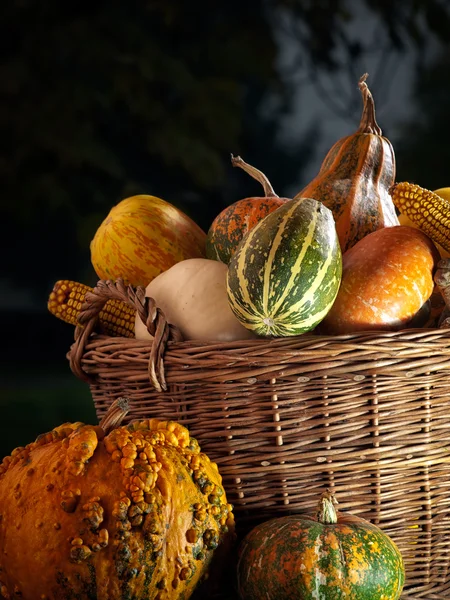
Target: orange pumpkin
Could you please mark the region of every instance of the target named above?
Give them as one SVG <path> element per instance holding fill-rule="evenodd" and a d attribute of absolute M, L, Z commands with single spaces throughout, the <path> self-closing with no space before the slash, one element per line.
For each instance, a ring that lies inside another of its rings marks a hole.
<path fill-rule="evenodd" d="M 241 168 L 255 179 L 260 182 L 264 190 L 264 197 L 251 197 L 240 200 L 225 208 L 214 220 L 208 231 L 206 243 L 206 254 L 207 258 L 228 264 L 235 251 L 245 234 L 267 215 L 282 205 L 290 199 L 278 197 L 268 179 L 262 172 L 245 162 L 239 157 L 232 156 L 232 165 Z"/>
<path fill-rule="evenodd" d="M 388 189 L 394 184 L 396 168 L 394 150 L 389 140 L 382 136 L 382 132 L 376 121 L 374 101 L 365 81 L 367 74 L 358 81 L 363 99 L 363 111 L 359 127 L 356 132 L 337 141 L 329 151 L 322 164 L 319 173 L 295 198 L 306 197 L 313 198 L 321 202 L 333 212 L 342 252 L 346 251 L 366 235 L 381 228 L 400 224 Z"/>
<path fill-rule="evenodd" d="M 157 197 L 146 195 L 138 195 L 123 200 L 113 208 L 98 229 L 90 245 L 92 264 L 99 278 L 115 280 L 121 278 L 128 284 L 145 287 L 156 276 L 181 260 L 205 256 L 206 234 L 194 221 L 173 205 Z"/>
<path fill-rule="evenodd" d="M 404 327 L 414 316 L 431 296 L 434 287 L 433 273 L 440 256 L 433 242 L 420 230 L 406 226 L 398 226 L 378 230 L 366 236 L 343 255 L 343 270 L 341 284 L 336 300 L 325 318 L 320 325 L 320 332 L 338 334 L 366 330 L 394 330 Z"/>
<path fill-rule="evenodd" d="M 173 422 L 150 419 L 119 426 L 127 409 L 126 402 L 118 400 L 98 427 L 71 422 L 60 426 L 23 448 L 18 448 L 0 464 L 0 596 L 6 599 L 51 600 L 76 599 L 80 600 L 167 599 L 189 598 L 200 579 L 207 573 L 216 548 L 224 551 L 233 538 L 234 524 L 232 507 L 228 504 L 217 467 L 200 449 L 185 427 Z"/>

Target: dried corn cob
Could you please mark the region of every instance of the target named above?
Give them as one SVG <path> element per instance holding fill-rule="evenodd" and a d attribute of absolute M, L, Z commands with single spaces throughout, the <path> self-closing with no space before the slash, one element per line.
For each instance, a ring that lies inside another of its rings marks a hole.
<path fill-rule="evenodd" d="M 424 232 L 436 243 L 440 245 L 448 252 L 450 252 L 450 202 L 441 197 L 437 194 L 420 186 L 406 182 L 402 182 L 394 185 L 390 191 L 394 205 Z"/>
<path fill-rule="evenodd" d="M 68 280 L 61 280 L 56 282 L 48 300 L 48 308 L 51 313 L 62 320 L 73 325 L 77 325 L 77 318 L 84 300 L 86 293 L 92 291 L 92 288 L 84 284 Z M 105 304 L 99 315 L 99 324 L 102 333 L 113 336 L 135 337 L 135 309 L 124 302 L 114 299 L 110 299 Z"/>

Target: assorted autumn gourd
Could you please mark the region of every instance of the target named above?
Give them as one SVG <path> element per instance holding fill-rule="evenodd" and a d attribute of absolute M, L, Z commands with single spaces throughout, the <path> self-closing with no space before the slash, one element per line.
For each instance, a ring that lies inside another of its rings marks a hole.
<path fill-rule="evenodd" d="M 125 199 L 112 209 L 91 240 L 91 261 L 98 278 L 120 280 L 150 298 L 186 341 L 217 344 L 247 340 L 249 346 L 267 343 L 267 338 L 312 334 L 329 336 L 436 325 L 442 311 L 433 315 L 433 295 L 442 296 L 450 307 L 449 262 L 438 262 L 450 254 L 450 190 L 431 191 L 408 182 L 396 183 L 395 151 L 376 121 L 374 101 L 364 76 L 358 82 L 364 105 L 358 130 L 336 142 L 325 157 L 318 173 L 293 199 L 278 197 L 264 173 L 235 156 L 231 162 L 263 185 L 263 195 L 237 200 L 218 214 L 206 233 L 179 209 L 159 198 L 143 195 Z M 155 600 L 189 598 L 199 581 L 206 575 L 218 547 L 228 549 L 234 537 L 234 518 L 217 469 L 182 425 L 150 418 L 121 427 L 122 409 L 119 404 L 101 425 L 64 424 L 26 447 L 15 450 L 0 467 L 0 597 L 50 600 L 76 598 Z M 241 600 L 279 599 L 328 600 L 398 600 L 406 578 L 402 558 L 393 541 L 377 527 L 358 517 L 336 512 L 330 494 L 322 495 L 317 515 L 298 514 L 265 521 L 248 534 L 240 546 L 237 573 Z M 134 307 L 113 298 L 105 303 L 97 321 L 95 335 L 134 337 L 152 347 L 153 337 Z M 55 316 L 76 325 L 93 289 L 75 281 L 59 280 L 50 294 L 48 308 Z"/>
<path fill-rule="evenodd" d="M 0 597 L 10 600 L 17 598 L 24 600 L 132 600 L 187 600 L 201 579 L 205 577 L 215 553 L 224 552 L 234 541 L 234 518 L 216 465 L 201 451 L 198 443 L 181 424 L 170 421 L 147 419 L 119 425 L 127 410 L 126 400 L 118 400 L 99 425 L 66 423 L 41 436 L 34 442 L 13 451 L 0 465 Z"/>
<path fill-rule="evenodd" d="M 298 514 L 271 519 L 257 526 L 245 537 L 240 546 L 237 570 L 237 586 L 241 600 L 260 600 L 266 598 L 280 600 L 399 600 L 405 580 L 405 571 L 402 557 L 395 543 L 377 527 L 360 517 L 336 511 L 333 496 L 325 491 L 320 500 L 317 514 Z"/>
<path fill-rule="evenodd" d="M 450 194 L 446 188 L 432 192 L 408 183 L 395 184 L 396 164 L 392 144 L 382 133 L 375 116 L 375 104 L 364 74 L 358 83 L 363 102 L 360 124 L 355 132 L 338 140 L 327 153 L 315 178 L 293 199 L 278 197 L 265 174 L 238 156 L 231 156 L 232 165 L 242 169 L 262 185 L 264 195 L 237 200 L 218 214 L 206 234 L 186 215 L 169 203 L 153 196 L 140 195 L 125 199 L 112 209 L 98 229 L 91 243 L 92 265 L 100 278 L 116 280 L 120 278 L 130 285 L 143 287 L 173 324 L 177 325 L 185 339 L 204 341 L 229 341 L 256 337 L 296 336 L 310 331 L 335 333 L 358 331 L 365 328 L 388 329 L 417 324 L 429 297 L 429 283 L 436 265 L 436 260 L 415 261 L 411 258 L 396 263 L 398 279 L 403 276 L 412 287 L 417 275 L 420 291 L 413 302 L 406 291 L 401 301 L 395 294 L 395 277 L 374 295 L 382 270 L 374 265 L 365 269 L 370 280 L 368 285 L 358 287 L 354 274 L 355 253 L 349 252 L 355 246 L 381 265 L 393 257 L 389 242 L 404 234 L 404 229 L 375 237 L 371 234 L 397 229 L 400 225 L 421 231 L 433 241 L 443 259 L 450 251 Z M 108 335 L 137 336 L 140 340 L 151 337 L 133 309 L 117 301 L 108 301 L 100 315 L 97 330 Z M 82 310 L 86 286 L 65 280 L 57 283 L 47 305 L 53 314 L 73 324 Z M 360 302 L 373 316 L 356 317 Z M 329 209 L 321 213 L 322 225 L 315 227 L 318 206 Z M 224 274 L 228 299 L 224 295 Z M 351 319 L 346 307 L 352 306 Z M 336 250 L 336 235 L 341 253 Z M 70 290 L 62 294 L 62 286 Z"/>
<path fill-rule="evenodd" d="M 99 277 L 146 288 L 146 295 L 153 298 L 170 323 L 177 325 L 185 339 L 203 341 L 229 341 L 260 337 L 280 337 L 300 335 L 311 331 L 337 333 L 360 331 L 365 328 L 388 329 L 423 323 L 432 326 L 435 320 L 423 319 L 436 260 L 421 260 L 413 252 L 407 260 L 395 261 L 397 276 L 380 288 L 381 265 L 392 259 L 391 241 L 405 234 L 401 225 L 421 231 L 433 241 L 443 258 L 450 250 L 450 201 L 444 197 L 409 183 L 395 184 L 396 162 L 392 144 L 383 134 L 376 120 L 374 100 L 366 82 L 367 73 L 357 82 L 364 102 L 358 130 L 336 141 L 325 157 L 317 174 L 294 199 L 278 197 L 265 174 L 238 156 L 232 156 L 232 165 L 242 169 L 262 185 L 263 195 L 236 200 L 218 214 L 206 234 L 188 217 L 169 203 L 156 197 L 143 195 L 125 199 L 112 209 L 97 231 L 91 243 L 92 264 Z M 97 331 L 111 335 L 135 335 L 139 340 L 152 338 L 133 308 L 109 301 L 100 315 Z M 52 292 L 48 305 L 51 313 L 73 324 L 82 310 L 83 284 L 72 283 L 71 293 Z M 362 251 L 365 258 L 356 260 L 359 269 L 370 279 L 366 286 L 356 277 L 354 247 Z M 407 290 L 416 283 L 420 291 L 415 296 Z M 404 286 L 395 287 L 403 276 Z M 345 278 L 341 282 L 343 262 Z"/>

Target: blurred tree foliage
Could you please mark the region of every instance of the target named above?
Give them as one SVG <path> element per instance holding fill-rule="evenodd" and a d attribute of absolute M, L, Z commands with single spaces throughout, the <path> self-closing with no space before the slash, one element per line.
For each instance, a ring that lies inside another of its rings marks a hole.
<path fill-rule="evenodd" d="M 397 149 L 397 169 L 398 179 L 411 181 L 431 190 L 450 186 L 450 174 L 449 170 L 450 160 L 450 119 L 449 115 L 450 103 L 450 87 L 448 83 L 450 68 L 450 50 L 439 55 L 435 62 L 425 70 L 417 81 L 415 95 L 417 107 L 414 120 L 403 125 L 402 129 L 403 133 Z"/>
<path fill-rule="evenodd" d="M 69 2 L 28 0 L 12 0 L 3 4 L 0 25 L 1 64 L 0 69 L 0 171 L 3 215 L 9 223 L 2 235 L 3 255 L 10 255 L 2 275 L 41 289 L 62 276 L 85 281 L 90 275 L 88 241 L 113 204 L 133 193 L 150 193 L 164 198 L 191 214 L 206 230 L 215 215 L 226 205 L 259 189 L 241 173 L 230 174 L 229 153 L 238 153 L 268 174 L 277 190 L 297 180 L 313 152 L 320 130 L 314 122 L 304 139 L 288 145 L 280 137 L 281 118 L 292 110 L 292 85 L 278 67 L 278 35 L 288 32 L 297 50 L 295 67 L 313 78 L 317 71 L 350 67 L 365 50 L 363 41 L 348 38 L 345 27 L 352 17 L 352 3 L 347 0 L 238 0 L 192 3 L 179 0 Z M 443 0 L 364 0 L 363 4 L 380 17 L 393 49 L 411 40 L 420 48 L 430 31 L 444 38 L 449 32 L 449 16 Z"/>

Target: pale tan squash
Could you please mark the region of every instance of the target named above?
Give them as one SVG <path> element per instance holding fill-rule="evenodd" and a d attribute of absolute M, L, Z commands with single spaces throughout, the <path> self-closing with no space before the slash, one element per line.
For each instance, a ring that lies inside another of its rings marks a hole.
<path fill-rule="evenodd" d="M 228 300 L 226 283 L 227 265 L 218 261 L 199 258 L 194 258 L 179 262 L 150 282 L 146 289 L 146 295 L 154 299 L 157 305 L 164 313 L 169 323 L 178 326 L 185 340 L 222 341 L 220 342 L 256 338 L 254 333 L 242 326 L 231 310 Z M 150 339 L 151 337 L 138 315 L 136 319 L 135 332 L 137 339 Z"/>

